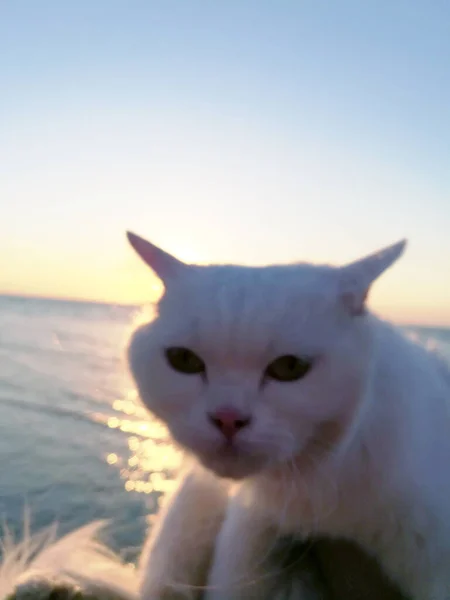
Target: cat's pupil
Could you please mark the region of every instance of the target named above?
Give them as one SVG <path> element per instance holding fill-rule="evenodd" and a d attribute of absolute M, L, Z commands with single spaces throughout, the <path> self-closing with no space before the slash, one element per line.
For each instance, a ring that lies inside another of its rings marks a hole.
<path fill-rule="evenodd" d="M 276 359 L 269 364 L 265 371 L 265 377 L 279 381 L 287 382 L 299 380 L 307 374 L 311 367 L 311 361 L 307 359 L 303 359 L 293 355 L 285 355 Z"/>
<path fill-rule="evenodd" d="M 287 364 L 288 368 L 292 371 L 295 370 L 296 363 L 296 359 L 294 357 L 290 356 L 287 360 Z"/>
<path fill-rule="evenodd" d="M 180 347 L 172 347 L 165 350 L 166 357 L 169 364 L 174 370 L 186 374 L 199 374 L 205 372 L 205 364 L 201 358 L 188 348 Z"/>

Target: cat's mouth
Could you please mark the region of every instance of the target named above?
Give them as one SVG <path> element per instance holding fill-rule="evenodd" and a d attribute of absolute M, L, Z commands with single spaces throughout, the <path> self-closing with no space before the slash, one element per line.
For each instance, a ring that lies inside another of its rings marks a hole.
<path fill-rule="evenodd" d="M 228 442 L 215 438 L 214 439 L 192 438 L 187 439 L 179 434 L 184 433 L 172 428 L 171 430 L 172 438 L 180 447 L 192 454 L 198 459 L 200 463 L 219 477 L 238 480 L 255 475 L 263 470 L 267 465 L 269 460 L 267 456 L 262 453 L 257 452 L 255 448 L 239 440 Z"/>
<path fill-rule="evenodd" d="M 239 480 L 254 475 L 263 469 L 267 461 L 261 456 L 250 455 L 233 445 L 227 444 L 214 452 L 200 455 L 199 458 L 204 466 L 215 473 L 219 477 Z"/>

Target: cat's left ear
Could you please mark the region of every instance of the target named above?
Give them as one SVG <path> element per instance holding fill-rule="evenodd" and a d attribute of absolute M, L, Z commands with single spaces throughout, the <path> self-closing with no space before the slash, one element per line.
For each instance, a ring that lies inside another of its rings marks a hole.
<path fill-rule="evenodd" d="M 341 298 L 347 308 L 352 314 L 357 315 L 364 313 L 365 302 L 369 289 L 374 281 L 395 262 L 400 258 L 406 246 L 406 239 L 359 260 L 338 269 L 339 281 L 339 291 Z"/>
<path fill-rule="evenodd" d="M 131 232 L 127 232 L 127 237 L 130 244 L 141 258 L 154 272 L 165 286 L 171 280 L 176 279 L 184 271 L 189 268 L 188 265 L 177 259 L 171 255 L 143 238 Z"/>

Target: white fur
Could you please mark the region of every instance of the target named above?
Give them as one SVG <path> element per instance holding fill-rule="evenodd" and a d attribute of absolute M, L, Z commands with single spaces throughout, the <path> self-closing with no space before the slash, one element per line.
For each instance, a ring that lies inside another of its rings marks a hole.
<path fill-rule="evenodd" d="M 0 598 L 4 599 L 14 593 L 16 600 L 47 600 L 55 591 L 63 589 L 68 591 L 61 596 L 69 598 L 81 590 L 87 594 L 92 594 L 100 600 L 137 600 L 139 580 L 134 568 L 125 564 L 111 551 L 98 541 L 97 537 L 104 524 L 100 522 L 93 522 L 70 533 L 59 539 L 56 535 L 56 527 L 51 527 L 31 537 L 26 526 L 23 541 L 15 542 L 5 527 L 0 538 L 1 555 L 0 564 Z"/>
<path fill-rule="evenodd" d="M 184 501 L 175 506 L 169 500 L 168 507 L 174 508 L 161 516 L 157 529 L 153 531 L 151 547 L 145 548 L 141 559 L 142 571 L 124 563 L 114 554 L 98 541 L 97 536 L 103 524 L 96 522 L 82 527 L 59 539 L 56 536 L 56 527 L 51 527 L 31 537 L 27 532 L 21 542 L 15 542 L 6 528 L 0 536 L 0 545 L 2 552 L 0 560 L 0 599 L 5 600 L 42 600 L 80 598 L 89 598 L 99 600 L 137 600 L 142 597 L 160 600 L 172 600 L 184 598 L 200 598 L 205 584 L 213 549 L 206 553 L 199 537 L 194 538 L 188 533 L 205 532 L 205 523 L 198 519 L 205 507 L 210 513 L 211 505 L 207 502 L 218 498 L 220 487 L 208 494 L 208 475 L 203 482 L 198 479 L 200 472 L 186 474 L 174 499 L 189 500 L 189 489 L 194 479 L 199 485 L 198 489 L 206 492 L 206 496 L 196 497 L 201 502 L 197 506 Z M 320 583 L 316 565 L 310 560 L 304 562 L 301 569 L 280 573 L 272 600 L 316 600 Z M 157 588 L 155 584 L 166 574 L 168 566 L 173 568 L 171 585 Z M 164 538 L 160 535 L 162 528 L 176 535 L 178 529 L 179 537 Z M 180 518 L 193 516 L 194 521 L 181 523 Z M 190 585 L 180 585 L 185 576 L 189 577 Z M 281 569 L 274 556 L 273 569 Z M 192 584 L 197 575 L 199 588 Z M 137 593 L 140 585 L 143 593 Z M 150 551 L 152 562 L 148 562 Z"/>
<path fill-rule="evenodd" d="M 228 499 L 226 487 L 217 483 L 213 476 L 199 469 L 194 468 L 181 475 L 178 488 L 167 500 L 151 533 L 144 548 L 140 561 L 141 583 L 141 596 L 147 600 L 156 600 L 174 598 L 198 598 L 207 581 L 208 573 L 216 539 L 224 518 Z"/>
<path fill-rule="evenodd" d="M 385 570 L 414 600 L 447 600 L 450 596 L 450 471 L 446 465 L 450 456 L 450 376 L 434 355 L 367 311 L 364 302 L 371 283 L 402 254 L 404 242 L 342 268 L 301 264 L 260 268 L 232 266 L 187 266 L 134 235 L 131 241 L 141 256 L 158 273 L 166 288 L 154 321 L 135 332 L 129 349 L 130 365 L 145 405 L 168 425 L 174 439 L 217 476 L 239 480 L 239 486 L 230 503 L 219 538 L 210 581 L 209 600 L 238 598 L 249 595 L 242 582 L 261 579 L 260 562 L 254 563 L 255 556 L 269 550 L 279 531 L 305 536 L 316 534 L 345 537 L 356 541 L 378 558 Z M 314 365 L 305 378 L 291 383 L 261 380 L 267 364 L 285 353 L 311 358 Z M 232 450 L 208 419 L 208 412 L 226 405 L 253 417 L 251 423 L 236 435 Z M 206 365 L 206 378 L 174 372 L 165 360 L 164 347 L 185 345 L 201 357 Z M 262 584 L 255 597 L 266 598 Z"/>

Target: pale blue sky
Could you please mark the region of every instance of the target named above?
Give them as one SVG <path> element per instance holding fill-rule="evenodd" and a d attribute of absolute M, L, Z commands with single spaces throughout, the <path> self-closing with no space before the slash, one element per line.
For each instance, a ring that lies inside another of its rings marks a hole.
<path fill-rule="evenodd" d="M 186 259 L 259 263 L 300 259 L 345 261 L 406 236 L 412 242 L 404 259 L 381 283 L 374 299 L 381 310 L 398 317 L 406 314 L 417 320 L 450 321 L 450 4 L 447 0 L 269 1 L 151 1 L 79 0 L 75 2 L 6 0 L 0 4 L 0 290 L 124 300 L 140 296 L 129 281 L 142 276 L 122 234 L 128 227 Z"/>

